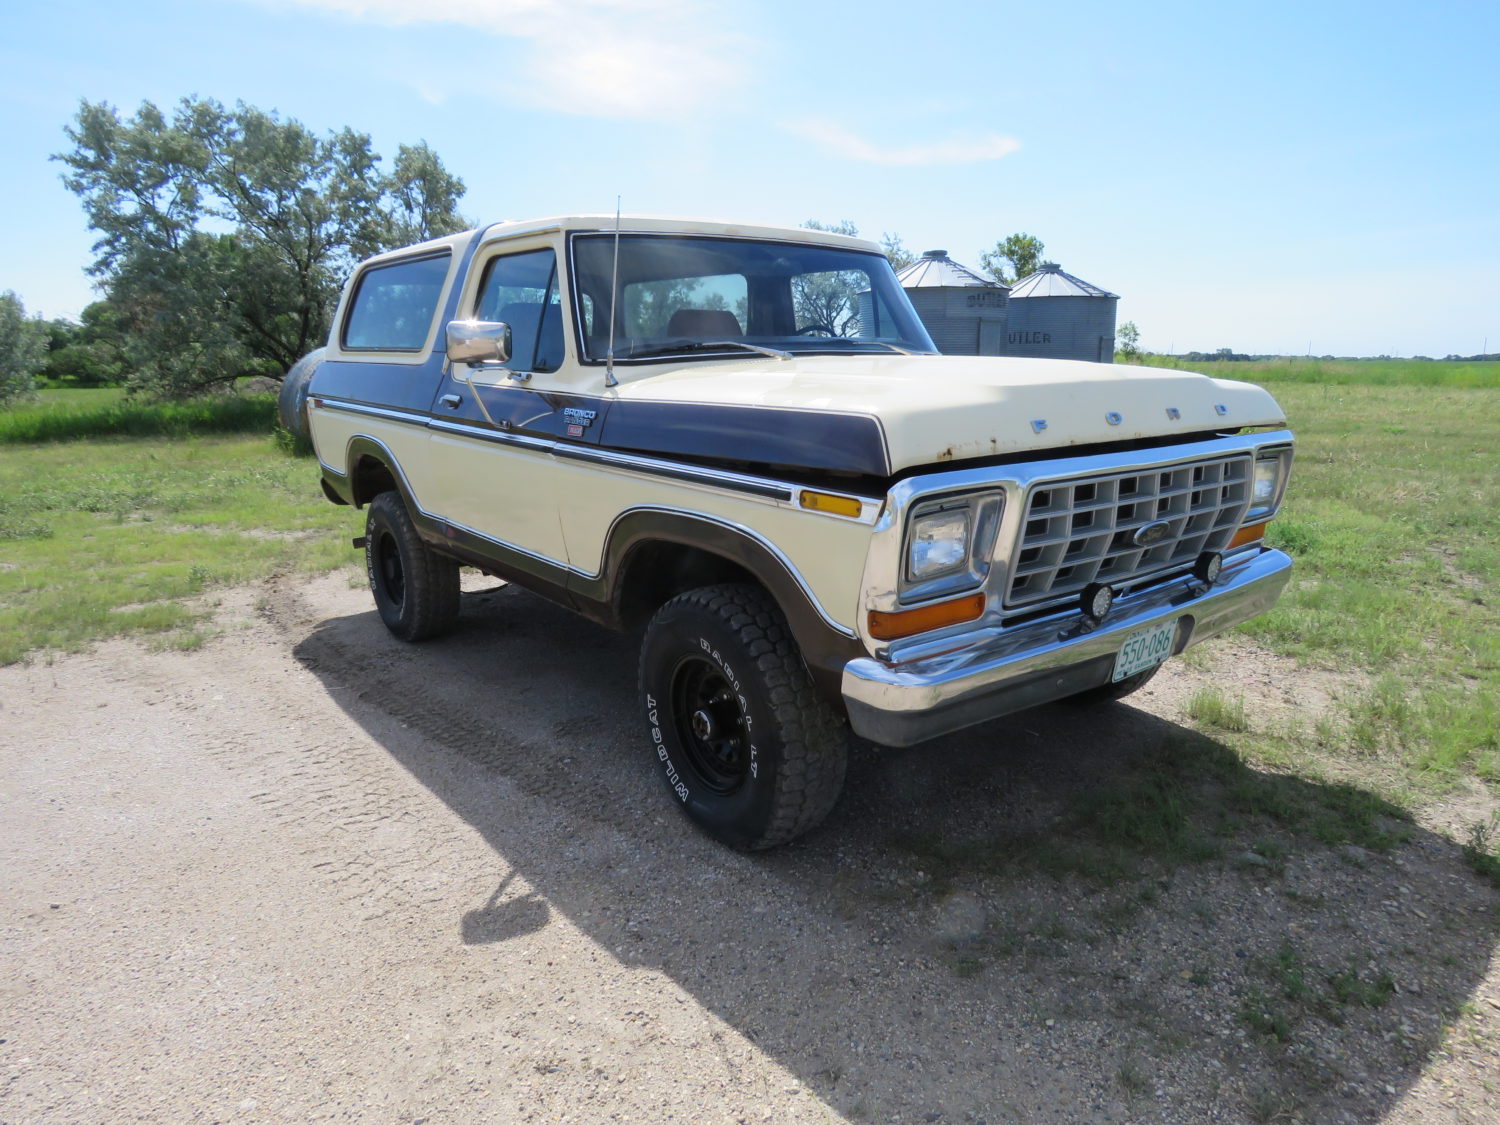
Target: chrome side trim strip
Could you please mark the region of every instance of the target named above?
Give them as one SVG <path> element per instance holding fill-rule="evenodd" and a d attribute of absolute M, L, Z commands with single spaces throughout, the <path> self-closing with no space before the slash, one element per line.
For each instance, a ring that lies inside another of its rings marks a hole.
<path fill-rule="evenodd" d="M 420 426 L 441 433 L 552 454 L 560 458 L 597 464 L 637 473 L 704 485 L 789 503 L 794 495 L 791 487 L 774 481 L 726 471 L 665 461 L 653 458 L 497 431 L 455 421 L 340 400 L 322 399 L 322 408 Z"/>
<path fill-rule="evenodd" d="M 493 444 L 518 447 L 544 453 L 553 452 L 557 443 L 551 440 L 507 433 L 447 420 L 433 418 L 427 424 L 427 428 L 453 436 L 469 438 Z"/>
<path fill-rule="evenodd" d="M 645 474 L 707 485 L 790 503 L 794 491 L 788 486 L 749 476 L 726 471 L 675 464 L 629 454 L 617 453 L 596 448 L 557 443 L 552 450 L 556 456 Z"/>
<path fill-rule="evenodd" d="M 426 427 L 429 421 L 428 415 L 336 399 L 313 395 L 318 403 L 316 408 L 372 417 Z"/>

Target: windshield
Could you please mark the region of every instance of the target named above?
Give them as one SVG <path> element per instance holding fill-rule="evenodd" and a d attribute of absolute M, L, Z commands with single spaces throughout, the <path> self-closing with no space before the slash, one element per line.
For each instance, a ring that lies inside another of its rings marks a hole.
<path fill-rule="evenodd" d="M 936 350 L 882 254 L 814 245 L 705 236 L 624 234 L 619 236 L 618 309 L 614 323 L 614 356 L 620 362 L 665 356 L 724 355 L 746 356 L 754 351 L 843 353 Z M 590 233 L 573 239 L 575 302 L 585 362 L 603 362 L 610 347 L 611 288 L 615 235 Z"/>

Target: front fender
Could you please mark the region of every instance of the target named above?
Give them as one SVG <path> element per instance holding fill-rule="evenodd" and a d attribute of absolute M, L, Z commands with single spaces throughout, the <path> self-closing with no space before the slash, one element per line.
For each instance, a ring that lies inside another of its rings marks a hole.
<path fill-rule="evenodd" d="M 632 554 L 648 543 L 669 543 L 697 549 L 726 560 L 747 572 L 772 595 L 782 611 L 815 682 L 836 700 L 844 666 L 865 651 L 851 631 L 839 625 L 816 600 L 790 559 L 748 529 L 701 514 L 657 509 L 636 509 L 622 514 L 611 527 L 606 543 L 603 568 L 596 578 L 579 578 L 575 592 L 582 598 L 607 602 L 619 613 L 625 592 L 623 587 Z"/>

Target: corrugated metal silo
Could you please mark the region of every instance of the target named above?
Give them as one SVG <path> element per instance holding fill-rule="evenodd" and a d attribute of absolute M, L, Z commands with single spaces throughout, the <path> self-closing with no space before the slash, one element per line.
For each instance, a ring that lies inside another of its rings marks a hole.
<path fill-rule="evenodd" d="M 1038 271 L 1017 282 L 1011 289 L 1005 355 L 1112 362 L 1118 296 L 1066 273 L 1056 263 L 1044 263 Z"/>
<path fill-rule="evenodd" d="M 897 275 L 939 351 L 951 355 L 1005 355 L 1008 288 L 950 259 L 945 250 L 931 250 Z"/>

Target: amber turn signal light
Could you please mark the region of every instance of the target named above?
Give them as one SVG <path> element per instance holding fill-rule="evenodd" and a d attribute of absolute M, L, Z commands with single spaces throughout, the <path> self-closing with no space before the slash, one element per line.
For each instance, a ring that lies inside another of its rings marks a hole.
<path fill-rule="evenodd" d="M 985 594 L 979 594 L 905 611 L 892 612 L 870 611 L 868 618 L 869 633 L 874 639 L 887 641 L 899 639 L 947 626 L 976 620 L 983 614 L 986 602 Z"/>
<path fill-rule="evenodd" d="M 803 509 L 832 513 L 857 518 L 862 514 L 862 503 L 855 498 L 806 490 L 800 492 L 799 504 Z"/>
<path fill-rule="evenodd" d="M 1262 521 L 1254 524 L 1243 526 L 1232 536 L 1226 550 L 1233 550 L 1245 545 L 1261 540 L 1264 536 L 1269 521 Z"/>

